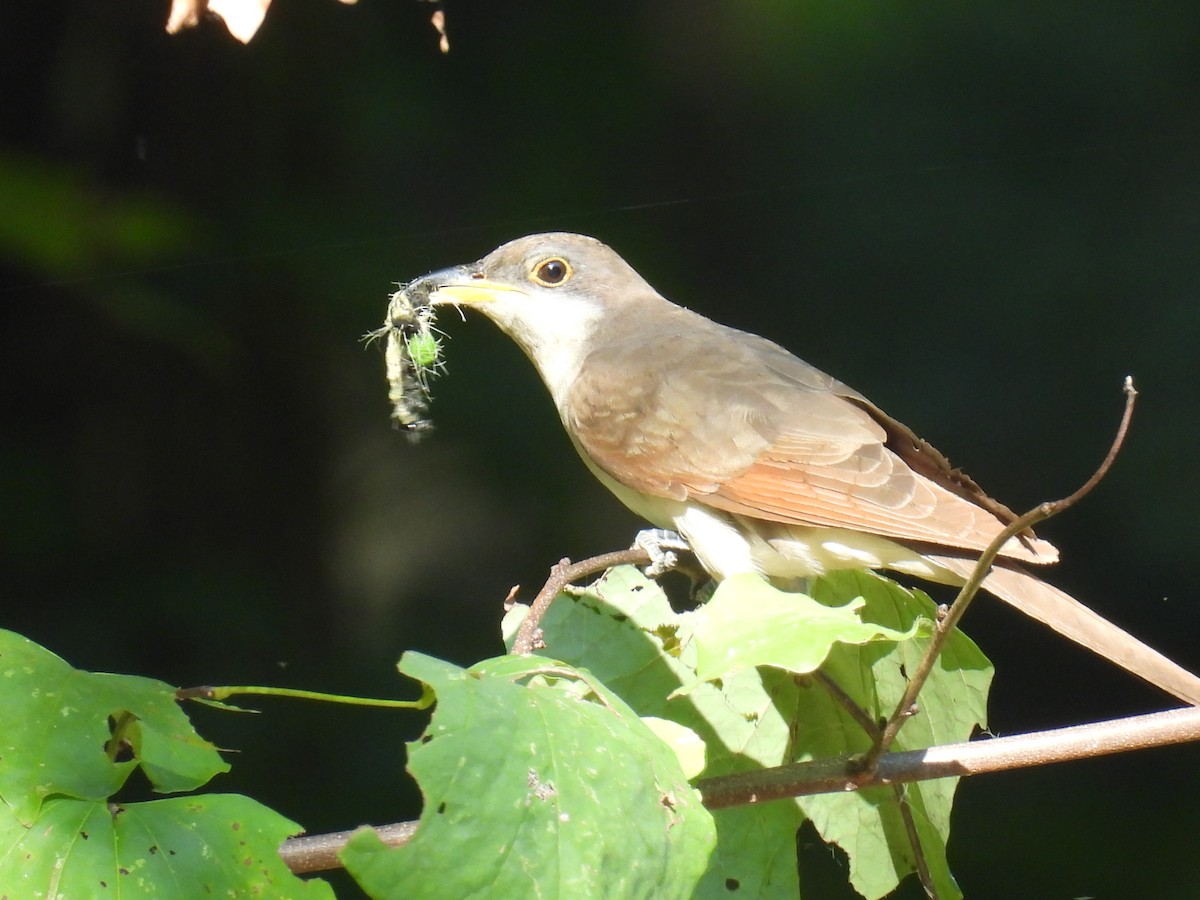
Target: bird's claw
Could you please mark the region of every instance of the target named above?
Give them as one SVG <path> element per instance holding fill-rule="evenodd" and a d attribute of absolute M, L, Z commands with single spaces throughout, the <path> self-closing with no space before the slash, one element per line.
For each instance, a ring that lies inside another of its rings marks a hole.
<path fill-rule="evenodd" d="M 678 552 L 688 551 L 690 548 L 686 541 L 676 532 L 664 529 L 648 529 L 638 532 L 632 547 L 644 550 L 650 558 L 650 563 L 642 569 L 648 578 L 656 578 L 675 568 L 679 562 Z"/>

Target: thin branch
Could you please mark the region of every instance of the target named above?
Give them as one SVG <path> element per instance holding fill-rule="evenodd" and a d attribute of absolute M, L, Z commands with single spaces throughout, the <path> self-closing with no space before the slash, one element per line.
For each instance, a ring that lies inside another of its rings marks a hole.
<path fill-rule="evenodd" d="M 541 646 L 540 622 L 551 604 L 562 590 L 577 580 L 621 564 L 646 564 L 652 560 L 644 548 L 634 547 L 589 558 L 576 563 L 564 558 L 552 567 L 549 577 L 531 605 L 529 612 L 519 627 L 513 643 L 512 653 L 518 655 L 529 655 Z"/>
<path fill-rule="evenodd" d="M 919 880 L 927 896 L 933 900 L 939 900 L 937 888 L 930 871 L 909 801 L 905 785 L 901 784 L 892 784 L 892 790 L 910 846 L 913 851 L 915 867 Z"/>
<path fill-rule="evenodd" d="M 873 775 L 861 783 L 850 775 L 859 758 L 848 755 L 706 779 L 697 782 L 706 808 L 717 809 L 810 795 L 949 777 L 960 777 L 1072 761 L 1156 747 L 1200 741 L 1200 708 L 1183 708 L 1163 712 L 1027 734 L 886 754 L 881 757 Z M 288 839 L 279 852 L 293 872 L 312 872 L 342 866 L 337 857 L 352 831 Z M 397 847 L 412 838 L 417 822 L 374 827 L 387 844 Z"/>
<path fill-rule="evenodd" d="M 337 855 L 346 845 L 354 831 L 344 831 L 332 833 L 292 838 L 285 841 L 279 849 L 279 854 L 291 871 L 296 874 L 311 873 L 344 867 Z M 398 847 L 408 843 L 416 832 L 418 822 L 405 822 L 382 826 L 363 826 L 372 828 L 387 847 Z"/>
<path fill-rule="evenodd" d="M 423 710 L 432 706 L 435 698 L 431 690 L 426 685 L 421 697 L 415 700 L 398 700 L 387 698 L 370 698 L 282 687 L 241 685 L 235 686 L 205 686 L 176 689 L 175 696 L 176 701 L 192 700 L 211 701 L 217 706 L 233 696 L 267 696 L 335 703 L 345 705 L 365 706 L 378 708 Z M 236 711 L 247 710 L 230 707 Z"/>
<path fill-rule="evenodd" d="M 696 785 L 707 808 L 716 809 L 808 795 L 888 785 L 897 790 L 902 783 L 948 777 L 958 777 L 1068 761 L 1200 740 L 1200 708 L 1188 708 L 1042 732 L 894 753 L 885 752 L 915 708 L 915 702 L 942 649 L 1005 544 L 1011 538 L 1078 503 L 1105 477 L 1118 455 L 1126 437 L 1137 393 L 1129 376 L 1124 385 L 1126 401 L 1123 417 L 1108 453 L 1096 472 L 1075 492 L 1059 501 L 1044 502 L 1009 524 L 986 549 L 944 618 L 939 621 L 933 639 L 890 720 L 881 731 L 857 705 L 827 678 L 819 681 L 876 741 L 868 756 L 848 755 L 700 780 Z M 572 563 L 565 558 L 552 568 L 549 578 L 535 599 L 514 640 L 513 654 L 531 654 L 540 642 L 540 622 L 555 597 L 572 582 L 620 564 L 643 564 L 651 561 L 646 550 L 636 547 Z M 291 838 L 281 846 L 279 853 L 293 873 L 308 873 L 342 866 L 337 856 L 353 832 Z M 926 892 L 935 897 L 932 880 L 923 861 L 915 826 L 902 794 L 897 794 Z M 407 822 L 374 828 L 388 846 L 401 846 L 412 838 L 418 823 Z"/>
<path fill-rule="evenodd" d="M 920 691 L 931 673 L 946 642 L 976 595 L 997 556 L 1010 539 L 1073 506 L 1085 497 L 1109 472 L 1126 438 L 1137 395 L 1131 377 L 1127 376 L 1124 383 L 1125 405 L 1122 418 L 1108 452 L 1099 467 L 1081 487 L 1063 499 L 1041 503 L 1006 526 L 987 547 L 945 616 L 938 622 L 933 636 L 922 659 L 915 669 L 899 703 L 869 752 L 861 759 L 861 775 L 869 776 L 881 755 L 888 750 L 906 721 L 910 718 Z"/>
<path fill-rule="evenodd" d="M 1125 395 L 1125 405 L 1121 421 L 1108 453 L 1098 469 L 1077 491 L 1056 503 L 1053 515 L 1073 506 L 1091 492 L 1110 470 L 1126 439 L 1138 393 L 1134 386 L 1132 376 L 1126 376 L 1122 389 Z"/>
<path fill-rule="evenodd" d="M 875 772 L 863 780 L 851 774 L 858 758 L 847 755 L 705 779 L 697 783 L 706 807 L 716 809 L 821 793 L 839 792 L 877 786 L 955 776 L 967 776 L 1083 759 L 1160 746 L 1200 741 L 1200 708 L 1186 708 L 1047 731 L 885 754 L 879 760 Z"/>
<path fill-rule="evenodd" d="M 806 676 L 824 688 L 834 701 L 855 720 L 865 733 L 873 739 L 877 739 L 881 733 L 881 727 L 882 721 L 877 721 L 871 718 L 870 714 L 861 706 L 833 679 L 819 669 Z"/>

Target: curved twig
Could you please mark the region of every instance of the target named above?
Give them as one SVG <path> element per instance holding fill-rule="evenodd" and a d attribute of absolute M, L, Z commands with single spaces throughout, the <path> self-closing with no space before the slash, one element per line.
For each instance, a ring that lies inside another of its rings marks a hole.
<path fill-rule="evenodd" d="M 1200 708 L 1185 708 L 1026 734 L 886 754 L 881 757 L 874 773 L 861 783 L 846 776 L 856 757 L 847 755 L 705 779 L 696 784 L 706 808 L 717 809 L 817 794 L 949 777 L 960 777 L 1070 761 L 1176 744 L 1200 741 Z M 288 839 L 280 848 L 280 855 L 291 870 L 299 874 L 342 866 L 337 857 L 352 831 Z M 386 844 L 398 846 L 408 842 L 417 828 L 416 821 L 374 827 Z"/>
<path fill-rule="evenodd" d="M 1137 393 L 1127 376 L 1124 387 L 1126 402 L 1122 419 L 1106 457 L 1096 471 L 1079 489 L 1061 500 L 1042 503 L 1008 525 L 986 549 L 946 615 L 938 623 L 934 635 L 897 708 L 882 730 L 873 727 L 875 746 L 866 757 L 849 755 L 701 780 L 697 785 L 706 807 L 716 809 L 826 792 L 836 792 L 938 778 L 962 776 L 1054 763 L 1178 743 L 1200 741 L 1200 708 L 1190 708 L 1029 734 L 894 753 L 887 752 L 906 719 L 910 717 L 918 695 L 948 637 L 961 618 L 1003 546 L 1012 537 L 1078 503 L 1106 476 L 1120 451 L 1127 433 Z M 571 563 L 565 558 L 555 565 L 517 632 L 512 653 L 530 654 L 541 641 L 539 623 L 552 602 L 568 584 L 616 565 L 648 563 L 648 552 L 636 547 Z M 342 866 L 337 857 L 352 831 L 289 839 L 280 847 L 280 855 L 294 873 L 309 873 Z M 374 828 L 387 845 L 400 846 L 411 840 L 418 823 L 407 822 Z"/>
<path fill-rule="evenodd" d="M 1065 498 L 1041 503 L 1012 522 L 999 533 L 980 557 L 973 571 L 947 612 L 937 623 L 933 636 L 921 661 L 914 670 L 903 695 L 891 717 L 876 738 L 872 749 L 859 762 L 855 772 L 862 777 L 869 777 L 881 755 L 888 750 L 915 707 L 918 694 L 931 673 L 946 642 L 974 598 L 1000 551 L 1011 538 L 1068 509 L 1084 498 L 1109 472 L 1126 438 L 1137 395 L 1131 377 L 1127 376 L 1124 383 L 1125 403 L 1122 418 L 1110 447 L 1102 463 L 1083 485 Z"/>
<path fill-rule="evenodd" d="M 512 648 L 512 654 L 528 655 L 541 647 L 540 622 L 550 605 L 563 589 L 577 580 L 622 564 L 644 564 L 652 561 L 647 551 L 639 546 L 600 555 L 573 563 L 567 558 L 561 559 L 551 570 L 550 575 L 530 606 L 530 610 L 519 627 Z"/>

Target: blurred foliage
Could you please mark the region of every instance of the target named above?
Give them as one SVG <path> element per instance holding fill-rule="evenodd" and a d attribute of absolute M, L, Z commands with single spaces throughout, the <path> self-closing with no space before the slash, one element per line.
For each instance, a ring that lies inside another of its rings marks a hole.
<path fill-rule="evenodd" d="M 361 693 L 378 692 L 403 648 L 468 663 L 498 652 L 495 624 L 511 584 L 533 591 L 550 562 L 625 545 L 638 525 L 580 467 L 530 366 L 487 323 L 445 320 L 449 373 L 434 385 L 436 434 L 415 449 L 389 429 L 381 355 L 357 340 L 378 323 L 393 282 L 476 257 L 516 234 L 557 228 L 593 233 L 614 246 L 668 296 L 722 321 L 768 335 L 873 397 L 1015 508 L 1071 491 L 1102 455 L 1120 411 L 1120 379 L 1132 372 L 1142 393 L 1132 437 L 1113 474 L 1080 510 L 1045 529 L 1064 552 L 1055 581 L 1194 668 L 1200 612 L 1193 571 L 1200 484 L 1193 476 L 1200 282 L 1200 8 L 1194 4 L 653 3 L 614 7 L 458 2 L 446 10 L 452 53 L 440 54 L 426 3 L 277 0 L 252 44 L 237 44 L 215 22 L 170 39 L 162 31 L 164 4 L 53 0 L 0 6 L 0 270 L 0 596 L 5 623 L 88 668 L 148 674 L 174 683 L 268 681 Z M 1197 834 L 1187 749 L 964 783 L 951 853 L 967 896 L 1189 895 L 1192 879 L 1179 848 Z M 282 704 L 252 721 L 214 723 L 216 742 L 247 751 L 221 789 L 245 790 L 315 831 L 389 819 L 419 803 L 411 787 L 379 788 L 403 733 L 364 710 L 312 715 Z M 966 627 L 997 665 L 990 722 L 1006 732 L 1151 708 L 1163 699 L 1004 611 L 981 603 Z M 327 743 L 313 737 L 378 729 L 379 742 Z"/>

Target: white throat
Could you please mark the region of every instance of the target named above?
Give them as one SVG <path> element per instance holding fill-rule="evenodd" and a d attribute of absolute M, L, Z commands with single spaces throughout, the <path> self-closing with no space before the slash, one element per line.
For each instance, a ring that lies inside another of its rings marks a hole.
<path fill-rule="evenodd" d="M 524 351 L 533 363 L 549 390 L 557 408 L 561 411 L 567 393 L 579 372 L 587 353 L 587 344 L 603 312 L 601 307 L 584 299 L 535 296 L 520 297 L 519 304 L 500 303 L 483 309 Z"/>

